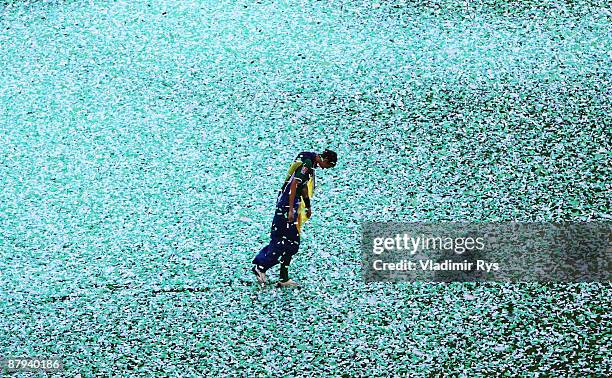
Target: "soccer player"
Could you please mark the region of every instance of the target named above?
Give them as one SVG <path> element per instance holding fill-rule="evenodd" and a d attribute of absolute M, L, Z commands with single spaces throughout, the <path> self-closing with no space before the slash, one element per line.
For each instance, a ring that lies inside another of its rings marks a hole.
<path fill-rule="evenodd" d="M 296 282 L 288 278 L 288 269 L 292 256 L 296 254 L 299 247 L 301 226 L 311 215 L 311 206 L 310 199 L 315 189 L 314 169 L 319 167 L 323 169 L 334 167 L 337 161 L 337 154 L 333 151 L 326 149 L 322 154 L 306 151 L 299 154 L 290 168 L 284 183 L 278 194 L 275 214 L 272 224 L 269 244 L 262 248 L 251 263 L 255 264 L 252 269 L 259 283 L 265 284 L 266 280 L 265 272 L 275 265 L 280 263 L 280 280 L 277 286 L 282 287 L 299 286 Z"/>

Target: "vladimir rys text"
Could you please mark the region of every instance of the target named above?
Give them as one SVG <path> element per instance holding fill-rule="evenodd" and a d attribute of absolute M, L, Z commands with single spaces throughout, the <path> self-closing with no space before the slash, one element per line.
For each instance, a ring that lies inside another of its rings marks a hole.
<path fill-rule="evenodd" d="M 485 247 L 483 237 L 474 238 L 470 237 L 461 238 L 439 237 L 420 235 L 415 237 L 408 234 L 398 234 L 394 237 L 377 237 L 373 239 L 373 253 L 379 255 L 386 251 L 408 251 L 413 256 L 421 250 L 439 250 L 452 251 L 458 254 L 462 254 L 467 251 L 474 250 L 483 250 Z"/>

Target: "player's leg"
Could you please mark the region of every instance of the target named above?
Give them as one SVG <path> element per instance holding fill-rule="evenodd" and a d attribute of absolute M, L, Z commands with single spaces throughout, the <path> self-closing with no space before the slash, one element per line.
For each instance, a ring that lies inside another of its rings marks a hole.
<path fill-rule="evenodd" d="M 257 256 L 253 259 L 252 263 L 254 264 L 251 270 L 256 277 L 257 281 L 262 284 L 265 284 L 267 280 L 265 273 L 269 268 L 272 264 L 269 263 L 266 258 L 266 251 L 269 246 L 266 246 L 261 250 Z"/>
<path fill-rule="evenodd" d="M 251 270 L 259 283 L 265 283 L 267 279 L 265 274 L 268 269 L 279 263 L 279 259 L 281 254 L 281 249 L 278 247 L 280 243 L 279 238 L 282 237 L 282 233 L 279 234 L 279 230 L 283 230 L 286 224 L 286 219 L 283 218 L 282 210 L 277 208 L 271 226 L 270 240 L 269 244 L 262 248 L 252 261 L 254 265 Z"/>
<path fill-rule="evenodd" d="M 283 248 L 283 253 L 279 259 L 280 265 L 280 280 L 278 284 L 279 287 L 283 287 L 298 286 L 296 282 L 290 279 L 289 280 L 288 269 L 291 262 L 292 256 L 296 254 L 298 250 L 299 246 L 299 237 L 298 240 L 291 241 L 287 240 L 284 244 L 285 244 L 285 248 Z"/>
<path fill-rule="evenodd" d="M 278 247 L 280 243 L 278 239 L 272 239 L 269 244 L 262 248 L 252 261 L 253 264 L 252 271 L 256 277 L 258 282 L 265 283 L 267 280 L 265 273 L 268 270 L 279 263 L 279 259 L 281 256 L 281 248 Z"/>
<path fill-rule="evenodd" d="M 285 282 L 289 281 L 288 270 L 291 260 L 291 256 L 289 255 L 286 256 L 284 255 L 280 262 L 280 282 Z"/>
<path fill-rule="evenodd" d="M 274 256 L 280 264 L 280 279 L 279 286 L 296 286 L 295 282 L 288 278 L 288 269 L 292 256 L 297 253 L 300 241 L 299 233 L 295 222 L 288 222 L 287 213 L 277 208 L 273 222 L 271 233 L 271 238 L 273 242 L 270 243 Z"/>

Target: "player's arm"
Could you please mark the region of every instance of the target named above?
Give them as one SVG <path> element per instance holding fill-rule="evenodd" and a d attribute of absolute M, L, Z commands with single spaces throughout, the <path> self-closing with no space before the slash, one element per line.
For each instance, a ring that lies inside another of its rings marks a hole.
<path fill-rule="evenodd" d="M 306 159 L 301 166 L 296 169 L 293 180 L 292 179 L 289 196 L 290 195 L 289 201 L 290 207 L 288 218 L 289 222 L 292 222 L 294 218 L 293 204 L 295 199 L 298 183 L 299 181 L 300 185 L 306 182 L 309 178 L 309 172 L 312 168 L 313 163 L 310 159 Z M 301 190 L 299 194 L 301 196 Z"/>
<path fill-rule="evenodd" d="M 302 189 L 302 194 L 301 192 L 302 199 L 304 202 L 306 209 L 306 215 L 309 219 L 311 216 L 311 206 L 310 199 L 308 193 L 308 187 L 309 186 L 305 185 L 304 186 Z"/>
<path fill-rule="evenodd" d="M 298 183 L 298 179 L 294 177 L 291 181 L 289 195 L 289 205 L 288 220 L 290 223 L 293 222 L 294 218 L 294 202 L 296 194 Z"/>

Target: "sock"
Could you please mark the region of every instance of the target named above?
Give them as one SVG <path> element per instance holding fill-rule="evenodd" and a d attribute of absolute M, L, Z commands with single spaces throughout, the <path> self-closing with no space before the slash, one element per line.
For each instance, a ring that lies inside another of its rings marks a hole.
<path fill-rule="evenodd" d="M 289 280 L 288 275 L 288 266 L 285 265 L 281 263 L 280 268 L 280 280 L 281 282 L 285 282 Z"/>

